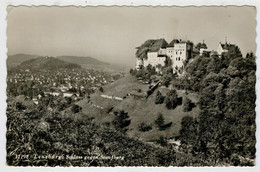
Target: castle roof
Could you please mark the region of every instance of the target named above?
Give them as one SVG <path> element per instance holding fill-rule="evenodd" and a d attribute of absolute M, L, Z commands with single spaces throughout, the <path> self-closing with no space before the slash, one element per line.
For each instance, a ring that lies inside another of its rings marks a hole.
<path fill-rule="evenodd" d="M 166 46 L 169 47 L 174 47 L 175 42 L 176 43 L 179 43 L 180 41 L 178 39 L 174 39 Z"/>
<path fill-rule="evenodd" d="M 157 52 L 161 49 L 159 48 L 167 48 L 165 47 L 169 44 L 164 40 L 166 39 L 155 39 L 157 40 L 151 39 L 152 40 L 148 40 L 144 42 L 141 46 L 135 48 L 137 49 L 136 53 L 136 57 L 142 59 L 144 58 L 147 59 L 147 52 Z"/>
<path fill-rule="evenodd" d="M 166 39 L 158 39 L 156 40 L 155 40 L 151 46 L 149 48 L 149 52 L 155 52 L 159 51 L 160 48 L 167 48 L 165 47 L 169 44 L 164 40 Z"/>

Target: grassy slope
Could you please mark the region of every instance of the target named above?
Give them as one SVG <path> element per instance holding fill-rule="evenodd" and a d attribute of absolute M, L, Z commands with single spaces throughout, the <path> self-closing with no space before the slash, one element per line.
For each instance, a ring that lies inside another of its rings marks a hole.
<path fill-rule="evenodd" d="M 100 93 L 98 92 L 92 95 L 91 100 L 93 104 L 105 107 L 113 106 L 115 110 L 122 110 L 127 111 L 132 123 L 128 126 L 128 130 L 127 134 L 132 137 L 136 137 L 146 141 L 150 141 L 158 139 L 162 135 L 165 137 L 170 138 L 178 135 L 179 132 L 181 119 L 186 115 L 194 116 L 198 115 L 200 111 L 198 107 L 193 108 L 192 112 L 183 112 L 182 105 L 178 106 L 173 110 L 168 110 L 164 104 L 157 105 L 154 103 L 157 90 L 160 90 L 164 96 L 168 92 L 168 88 L 159 88 L 147 99 L 135 98 L 131 96 L 128 97 L 122 101 L 108 99 L 100 97 Z M 111 84 L 104 87 L 104 93 L 101 94 L 112 95 L 122 97 L 128 93 L 134 90 L 141 89 L 144 91 L 148 88 L 148 85 L 144 85 L 133 77 L 129 75 Z M 83 108 L 83 113 L 89 116 L 95 117 L 95 121 L 98 123 L 103 123 L 108 121 L 112 121 L 114 116 L 113 114 L 107 114 L 105 110 L 101 110 L 86 103 L 88 100 L 83 100 L 79 103 Z M 155 125 L 154 121 L 159 113 L 163 114 L 165 119 L 165 123 L 171 122 L 173 123 L 171 127 L 163 131 L 159 131 Z M 147 132 L 138 132 L 138 125 L 142 122 L 149 124 L 151 124 L 153 129 Z M 199 96 L 193 93 L 185 95 L 183 91 L 177 91 L 179 97 L 183 97 L 188 96 L 193 102 L 197 102 Z"/>

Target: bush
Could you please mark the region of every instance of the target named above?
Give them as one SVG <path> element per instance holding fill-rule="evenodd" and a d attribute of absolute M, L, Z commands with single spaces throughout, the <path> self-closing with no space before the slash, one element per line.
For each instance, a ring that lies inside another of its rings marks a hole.
<path fill-rule="evenodd" d="M 195 104 L 188 98 L 186 98 L 184 99 L 183 110 L 184 112 L 188 112 L 191 111 L 194 106 L 195 108 Z"/>
<path fill-rule="evenodd" d="M 158 114 L 157 119 L 156 117 L 155 123 L 159 128 L 164 125 L 165 120 L 162 114 L 160 114 L 162 113 Z"/>
<path fill-rule="evenodd" d="M 179 102 L 179 101 L 176 90 L 170 90 L 168 94 L 166 95 L 168 95 L 165 100 L 166 106 L 168 109 L 175 109 Z"/>
<path fill-rule="evenodd" d="M 72 112 L 75 113 L 79 113 L 82 109 L 83 108 L 77 105 L 73 105 L 71 109 Z"/>
<path fill-rule="evenodd" d="M 138 127 L 139 129 L 139 131 L 144 132 L 148 131 L 152 129 L 152 126 L 144 123 L 143 121 Z"/>
<path fill-rule="evenodd" d="M 165 97 L 163 96 L 162 95 L 160 91 L 157 91 L 155 102 L 155 104 L 162 104 L 164 100 Z"/>

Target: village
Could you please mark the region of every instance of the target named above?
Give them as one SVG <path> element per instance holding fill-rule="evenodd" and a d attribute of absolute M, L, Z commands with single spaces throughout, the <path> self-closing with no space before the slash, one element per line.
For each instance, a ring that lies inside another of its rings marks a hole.
<path fill-rule="evenodd" d="M 77 100 L 84 98 L 91 93 L 95 92 L 95 90 L 102 89 L 102 86 L 109 83 L 113 82 L 120 76 L 112 76 L 109 74 L 92 70 L 78 69 L 61 69 L 54 72 L 48 71 L 44 72 L 38 71 L 32 71 L 29 69 L 21 70 L 15 71 L 9 70 L 8 74 L 7 79 L 8 86 L 7 93 L 10 96 L 26 95 L 27 98 L 33 100 L 34 104 L 38 104 L 40 99 L 44 96 L 52 96 L 58 98 L 71 98 Z"/>

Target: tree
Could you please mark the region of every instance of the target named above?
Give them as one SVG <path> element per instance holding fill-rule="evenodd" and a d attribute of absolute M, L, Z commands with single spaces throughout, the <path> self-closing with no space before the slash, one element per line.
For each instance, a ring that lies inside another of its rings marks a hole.
<path fill-rule="evenodd" d="M 146 69 L 142 68 L 138 70 L 136 74 L 136 77 L 138 78 L 141 77 L 139 78 L 144 78 L 145 74 L 145 70 Z"/>
<path fill-rule="evenodd" d="M 173 75 L 173 70 L 172 66 L 168 66 L 164 68 L 162 72 L 164 76 L 165 75 L 169 74 Z"/>
<path fill-rule="evenodd" d="M 175 109 L 178 104 L 178 98 L 176 90 L 170 90 L 167 95 L 165 100 L 166 106 L 168 109 Z"/>
<path fill-rule="evenodd" d="M 148 64 L 146 68 L 146 69 L 148 72 L 152 72 L 153 68 L 154 67 L 150 64 Z"/>
<path fill-rule="evenodd" d="M 183 111 L 186 112 L 187 112 L 191 111 L 194 106 L 195 106 L 193 102 L 192 104 L 192 101 L 188 98 L 187 97 L 184 99 L 183 106 Z"/>
<path fill-rule="evenodd" d="M 186 152 L 190 152 L 196 150 L 198 145 L 199 139 L 198 131 L 199 127 L 198 123 L 197 123 L 196 119 L 190 116 L 185 116 L 184 118 L 183 116 L 181 123 L 180 136 L 179 136 L 181 141 L 181 145 L 184 151 Z M 196 153 L 193 152 L 194 156 Z"/>
<path fill-rule="evenodd" d="M 155 102 L 155 104 L 162 104 L 164 100 L 165 97 L 162 95 L 160 91 L 157 91 Z"/>
<path fill-rule="evenodd" d="M 168 74 L 166 75 L 165 75 L 162 77 L 161 84 L 167 87 L 169 86 L 172 79 L 173 79 L 172 74 Z"/>
<path fill-rule="evenodd" d="M 74 113 L 79 113 L 82 109 L 83 108 L 78 105 L 74 104 L 71 108 L 71 111 Z"/>
<path fill-rule="evenodd" d="M 248 53 L 246 54 L 246 58 L 250 60 L 255 62 L 256 58 L 256 57 L 253 52 Z"/>
<path fill-rule="evenodd" d="M 195 48 L 199 50 L 200 50 L 201 45 L 200 41 L 198 44 L 196 44 Z"/>
<path fill-rule="evenodd" d="M 115 128 L 123 132 L 126 132 L 126 127 L 130 125 L 131 121 L 129 118 L 128 113 L 123 111 L 122 109 L 118 114 L 118 112 L 114 112 L 115 116 L 113 122 L 112 122 Z"/>
<path fill-rule="evenodd" d="M 155 123 L 159 128 L 164 125 L 165 120 L 162 114 L 160 113 L 159 113 L 155 121 Z"/>
<path fill-rule="evenodd" d="M 198 82 L 202 79 L 208 74 L 207 67 L 208 63 L 212 60 L 210 58 L 206 58 L 199 56 L 195 58 L 192 62 L 187 64 L 186 68 L 186 72 L 188 75 L 196 77 L 194 79 Z"/>
<path fill-rule="evenodd" d="M 199 50 L 202 48 L 205 49 L 207 49 L 207 45 L 203 42 L 203 43 L 198 42 L 200 43 L 196 44 L 195 48 Z"/>

